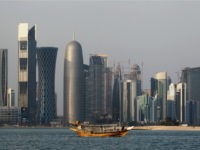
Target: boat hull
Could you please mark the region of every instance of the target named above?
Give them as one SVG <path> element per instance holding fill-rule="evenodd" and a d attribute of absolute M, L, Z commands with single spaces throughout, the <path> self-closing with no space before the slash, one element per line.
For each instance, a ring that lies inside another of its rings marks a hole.
<path fill-rule="evenodd" d="M 128 132 L 128 130 L 117 131 L 115 132 L 99 133 L 94 133 L 82 130 L 75 130 L 77 131 L 74 130 L 79 136 L 84 137 L 120 137 L 125 136 Z"/>

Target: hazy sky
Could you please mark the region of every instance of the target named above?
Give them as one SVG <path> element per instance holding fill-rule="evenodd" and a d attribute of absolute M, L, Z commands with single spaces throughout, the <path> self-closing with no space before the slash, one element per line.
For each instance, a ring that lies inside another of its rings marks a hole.
<path fill-rule="evenodd" d="M 120 1 L 100 1 L 96 2 L 80 0 L 75 2 L 69 1 L 39 1 L 35 2 L 30 0 L 26 1 L 0 1 L 0 48 L 7 48 L 9 51 L 9 87 L 11 87 L 17 92 L 17 59 L 17 41 L 18 23 L 23 22 L 29 23 L 29 27 L 37 23 L 37 38 L 38 46 L 54 46 L 59 48 L 57 57 L 56 76 L 56 91 L 58 95 L 58 115 L 62 114 L 63 105 L 63 71 L 64 55 L 66 44 L 72 40 L 72 35 L 75 30 L 76 34 L 76 40 L 80 42 L 83 48 L 84 62 L 88 63 L 89 54 L 100 53 L 105 53 L 109 55 L 110 64 L 119 62 L 127 64 L 129 59 L 131 63 L 136 63 L 140 65 L 143 60 L 144 66 L 144 87 L 148 89 L 150 85 L 149 80 L 156 72 L 163 71 L 167 71 L 169 76 L 171 76 L 174 82 L 177 82 L 176 72 L 180 72 L 185 67 L 200 67 L 200 1 L 175 1 L 161 0 L 153 1 L 149 0 L 145 1 L 128 1 L 124 2 Z"/>

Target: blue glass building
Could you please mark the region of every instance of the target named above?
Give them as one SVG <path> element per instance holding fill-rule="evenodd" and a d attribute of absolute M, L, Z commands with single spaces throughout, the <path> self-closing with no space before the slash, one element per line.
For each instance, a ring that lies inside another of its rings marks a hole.
<path fill-rule="evenodd" d="M 57 52 L 58 48 L 52 47 L 40 47 L 42 48 L 37 48 L 37 58 L 38 64 L 39 80 L 38 99 L 38 120 L 40 124 L 47 125 L 56 117 L 56 109 L 55 90 L 55 72 L 56 60 Z"/>

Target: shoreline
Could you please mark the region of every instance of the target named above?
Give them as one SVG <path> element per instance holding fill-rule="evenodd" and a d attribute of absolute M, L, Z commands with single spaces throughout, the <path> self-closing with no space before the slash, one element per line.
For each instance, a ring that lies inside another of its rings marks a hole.
<path fill-rule="evenodd" d="M 136 126 L 132 129 L 135 130 L 161 130 L 166 131 L 164 130 L 169 131 L 178 131 L 176 130 L 181 131 L 200 131 L 200 126 Z"/>
<path fill-rule="evenodd" d="M 167 131 L 200 131 L 200 126 L 134 126 L 132 130 L 155 130 L 160 131 L 158 130 Z M 56 127 L 40 126 L 11 126 L 7 125 L 9 126 L 0 126 L 0 129 L 13 128 L 18 129 L 16 128 L 23 129 L 53 129 L 57 128 L 55 129 L 64 128 L 69 129 L 69 127 L 58 126 Z"/>

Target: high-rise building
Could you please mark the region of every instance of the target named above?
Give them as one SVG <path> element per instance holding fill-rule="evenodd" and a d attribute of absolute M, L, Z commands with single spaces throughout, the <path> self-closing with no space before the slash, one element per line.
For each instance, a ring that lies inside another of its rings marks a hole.
<path fill-rule="evenodd" d="M 90 112 L 90 108 L 88 107 L 89 105 L 89 101 L 88 96 L 89 94 L 88 89 L 89 75 L 89 65 L 84 64 L 83 67 L 83 73 L 84 71 L 83 75 L 84 73 L 83 78 L 84 78 L 83 83 L 83 85 L 84 89 L 83 87 L 84 91 L 84 120 L 86 121 L 90 120 L 89 117 Z"/>
<path fill-rule="evenodd" d="M 148 101 L 149 99 L 149 122 L 154 123 L 156 122 L 155 117 L 156 119 L 155 113 L 156 115 L 156 105 L 155 107 L 156 102 L 156 98 L 149 96 Z"/>
<path fill-rule="evenodd" d="M 84 88 L 83 90 L 84 85 L 84 81 L 83 64 L 83 59 L 82 48 L 80 44 L 76 41 L 72 41 L 67 45 L 65 53 L 64 66 L 64 122 L 67 123 L 74 123 L 77 121 L 83 121 L 84 119 L 84 98 L 85 100 L 84 93 Z"/>
<path fill-rule="evenodd" d="M 156 113 L 155 116 L 156 116 L 155 120 L 158 121 L 164 121 L 166 119 L 167 115 L 167 109 L 166 111 L 167 103 L 167 73 L 165 72 L 160 72 L 155 75 L 155 78 L 152 78 L 151 81 L 151 95 L 157 99 L 156 102 L 156 111 L 155 109 Z"/>
<path fill-rule="evenodd" d="M 189 124 L 194 125 L 200 125 L 200 91 L 200 67 L 196 67 L 198 68 L 185 68 L 183 71 L 182 69 L 181 82 L 186 83 L 187 87 L 186 94 L 186 98 L 187 102 L 186 103 L 190 104 L 188 108 L 189 110 L 190 108 L 192 109 L 187 111 L 190 112 L 191 112 L 189 116 L 191 117 L 187 119 L 191 121 L 189 121 Z"/>
<path fill-rule="evenodd" d="M 121 122 L 125 122 L 125 123 L 134 121 L 135 119 L 135 102 L 137 95 L 137 82 L 134 80 L 129 80 L 127 79 L 123 81 L 123 91 L 122 104 L 121 115 L 122 113 L 121 118 Z"/>
<path fill-rule="evenodd" d="M 184 123 L 182 122 L 186 122 L 186 83 L 178 83 L 177 86 L 176 97 L 176 101 L 175 106 L 176 104 L 176 119 L 180 121 L 178 122 Z"/>
<path fill-rule="evenodd" d="M 136 97 L 142 94 L 141 85 L 141 73 L 140 68 L 137 64 L 133 64 L 135 65 L 132 65 L 128 73 L 121 75 L 121 68 L 119 65 L 117 68 L 117 72 L 115 72 L 114 77 L 113 97 L 113 121 L 117 121 L 116 119 L 118 118 L 118 121 L 124 122 L 127 123 L 127 122 L 131 122 L 136 120 L 136 107 L 135 105 L 136 101 Z"/>
<path fill-rule="evenodd" d="M 35 123 L 36 115 L 36 26 L 33 26 L 29 31 L 28 28 L 28 24 L 26 23 L 20 23 L 18 27 L 18 102 L 19 110 L 20 108 L 22 110 L 21 115 L 21 123 L 28 123 L 32 124 Z"/>
<path fill-rule="evenodd" d="M 6 49 L 0 49 L 0 106 L 7 106 L 7 92 L 8 76 L 8 50 Z"/>
<path fill-rule="evenodd" d="M 92 55 L 91 57 L 90 55 L 89 73 L 88 89 L 89 95 L 88 94 L 89 104 L 90 111 L 89 116 L 89 121 L 93 122 L 97 122 L 100 121 L 103 116 L 106 115 L 106 111 L 105 94 L 105 74 L 104 76 L 105 70 L 104 61 L 103 57 L 96 55 Z"/>
<path fill-rule="evenodd" d="M 176 94 L 176 85 L 172 83 L 169 85 L 169 89 L 167 95 L 167 118 L 171 120 L 175 120 L 176 118 L 175 102 Z"/>
<path fill-rule="evenodd" d="M 15 93 L 13 89 L 9 88 L 8 87 L 7 100 L 7 106 L 10 107 L 14 107 L 15 105 Z"/>
<path fill-rule="evenodd" d="M 122 87 L 121 80 L 122 82 L 121 72 L 121 68 L 119 64 L 114 72 L 114 78 L 113 93 L 112 108 L 112 121 L 115 122 L 119 122 L 121 117 L 120 116 L 122 115 L 120 115 L 122 96 Z"/>
<path fill-rule="evenodd" d="M 106 67 L 105 70 L 105 91 L 106 89 L 105 93 L 106 109 L 106 113 L 108 114 L 109 118 L 112 118 L 112 93 L 113 79 L 113 75 L 112 68 L 110 67 Z"/>
<path fill-rule="evenodd" d="M 150 108 L 149 100 L 151 99 L 149 99 L 147 94 L 143 94 L 145 95 L 137 96 L 136 101 L 136 121 L 139 122 L 145 122 L 145 123 L 149 121 L 150 121 L 150 111 L 149 106 Z"/>
<path fill-rule="evenodd" d="M 187 100 L 193 100 L 200 101 L 200 91 L 199 93 L 200 85 L 200 77 L 199 79 L 200 73 L 200 67 L 196 67 L 198 68 L 184 68 L 186 69 L 182 70 L 182 74 L 181 81 L 185 83 L 186 83 L 187 87 L 186 93 L 187 92 L 186 96 Z"/>
<path fill-rule="evenodd" d="M 103 66 L 102 66 L 104 70 L 104 76 L 102 81 L 105 83 L 103 83 L 104 89 L 104 98 L 102 99 L 103 107 L 104 107 L 103 109 L 106 117 L 109 118 L 107 117 L 111 118 L 112 114 L 112 82 L 113 77 L 112 68 L 110 67 L 108 67 L 108 55 L 106 54 L 93 54 L 95 55 L 91 55 L 91 57 L 93 56 L 97 56 L 101 57 L 101 58 L 103 62 Z"/>
<path fill-rule="evenodd" d="M 39 106 L 37 107 L 38 113 L 38 120 L 40 124 L 42 124 L 49 125 L 51 121 L 56 118 L 56 106 L 55 87 L 55 73 L 56 61 L 57 51 L 58 49 L 54 47 L 40 47 L 42 48 L 37 48 L 37 56 L 38 66 L 39 80 L 38 103 Z"/>
<path fill-rule="evenodd" d="M 141 71 L 139 65 L 135 64 L 134 63 L 131 67 L 130 74 L 130 78 L 131 80 L 135 80 L 137 84 L 137 96 L 143 95 L 142 94 L 142 88 L 141 90 L 142 86 L 142 78 Z"/>

